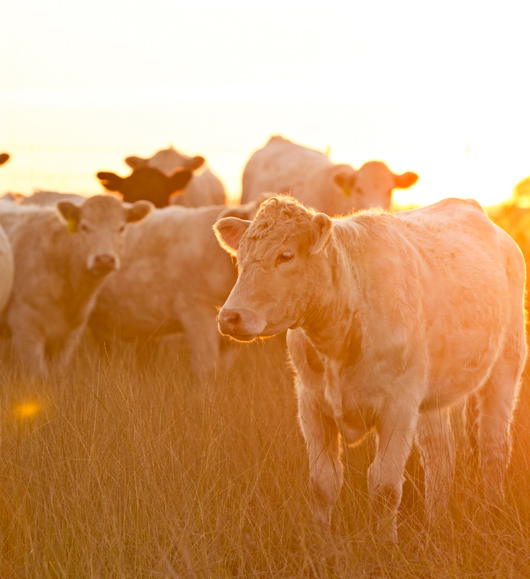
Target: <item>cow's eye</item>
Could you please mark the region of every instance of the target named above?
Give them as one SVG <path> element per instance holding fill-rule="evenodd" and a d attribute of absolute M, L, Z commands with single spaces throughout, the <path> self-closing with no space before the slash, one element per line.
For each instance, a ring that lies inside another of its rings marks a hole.
<path fill-rule="evenodd" d="M 82 223 L 79 227 L 79 230 L 83 232 L 89 232 L 90 230 L 90 229 L 86 224 Z"/>
<path fill-rule="evenodd" d="M 277 265 L 291 261 L 294 257 L 294 253 L 290 251 L 285 251 L 278 255 L 276 259 L 276 265 Z"/>
<path fill-rule="evenodd" d="M 118 231 L 120 234 L 124 232 L 125 230 L 125 225 L 121 225 L 118 230 Z"/>

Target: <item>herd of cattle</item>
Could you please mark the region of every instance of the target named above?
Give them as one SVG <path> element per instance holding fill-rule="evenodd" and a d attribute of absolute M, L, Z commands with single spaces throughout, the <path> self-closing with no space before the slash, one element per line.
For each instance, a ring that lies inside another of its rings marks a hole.
<path fill-rule="evenodd" d="M 122 196 L 125 206 L 121 205 L 114 195 L 99 195 L 87 199 L 79 195 L 40 191 L 28 197 L 5 195 L 0 206 L 0 225 L 8 236 L 16 264 L 11 298 L 2 314 L 3 335 L 11 337 L 13 355 L 31 375 L 46 376 L 51 365 L 66 367 L 87 325 L 101 344 L 115 337 L 139 343 L 151 342 L 165 335 L 183 332 L 189 345 L 193 370 L 200 377 L 213 372 L 219 360 L 221 340 L 217 327 L 217 310 L 226 300 L 237 278 L 237 268 L 215 239 L 213 226 L 219 219 L 229 216 L 251 219 L 268 192 L 292 192 L 305 203 L 331 215 L 375 206 L 390 207 L 392 188 L 411 186 L 419 178 L 413 172 L 395 176 L 382 162 L 368 162 L 357 171 L 345 164 L 335 165 L 323 154 L 276 136 L 250 157 L 243 175 L 242 205 L 229 207 L 223 185 L 200 156 L 188 157 L 171 148 L 160 151 L 147 160 L 136 156 L 125 158 L 133 173 L 126 177 L 99 171 L 98 177 L 105 188 Z M 9 261 L 7 257 L 3 283 L 6 293 L 10 283 Z"/>
<path fill-rule="evenodd" d="M 122 193 L 124 204 L 111 194 L 87 198 L 42 192 L 25 199 L 6 197 L 0 205 L 0 293 L 4 334 L 11 337 L 13 354 L 31 374 L 46 377 L 52 366 L 67 366 L 87 325 L 101 342 L 115 336 L 127 340 L 148 340 L 183 331 L 190 347 L 194 372 L 200 379 L 214 370 L 219 357 L 221 333 L 243 342 L 287 332 L 287 344 L 296 375 L 300 422 L 307 445 L 316 518 L 327 527 L 343 480 L 339 440 L 355 445 L 372 429 L 378 433 L 378 449 L 367 480 L 377 526 L 396 540 L 396 514 L 401 498 L 405 463 L 415 442 L 425 467 L 426 511 L 429 518 L 445 512 L 455 467 L 454 442 L 447 411 L 459 399 L 467 399 L 468 429 L 479 445 L 486 496 L 495 504 L 502 502 L 502 484 L 512 444 L 509 425 L 526 354 L 524 316 L 525 263 L 517 244 L 488 218 L 476 201 L 448 199 L 429 207 L 396 213 L 358 210 L 390 206 L 392 189 L 412 186 L 419 177 L 414 173 L 393 174 L 383 162 L 371 161 L 357 170 L 346 164 L 334 165 L 325 155 L 276 136 L 251 156 L 244 170 L 240 206 L 227 206 L 223 186 L 200 157 L 187 157 L 170 148 L 147 159 L 132 156 L 125 160 L 134 171 L 125 178 L 104 171 L 97 176 L 108 190 Z"/>

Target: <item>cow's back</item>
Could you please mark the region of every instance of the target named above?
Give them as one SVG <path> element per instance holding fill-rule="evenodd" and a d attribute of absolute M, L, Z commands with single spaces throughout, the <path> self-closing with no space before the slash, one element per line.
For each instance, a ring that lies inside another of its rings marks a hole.
<path fill-rule="evenodd" d="M 225 190 L 219 178 L 215 176 L 209 168 L 205 168 L 202 172 L 195 173 L 183 193 L 174 195 L 171 199 L 171 204 L 186 207 L 198 207 L 216 205 L 225 205 L 227 201 Z"/>
<path fill-rule="evenodd" d="M 246 165 L 243 174 L 241 204 L 246 203 L 254 199 L 263 192 L 286 193 L 290 192 L 303 203 L 311 203 L 309 199 L 304 199 L 304 185 L 313 173 L 333 166 L 330 160 L 321 152 L 301 146 L 279 136 L 273 136 L 263 148 L 253 153 Z"/>

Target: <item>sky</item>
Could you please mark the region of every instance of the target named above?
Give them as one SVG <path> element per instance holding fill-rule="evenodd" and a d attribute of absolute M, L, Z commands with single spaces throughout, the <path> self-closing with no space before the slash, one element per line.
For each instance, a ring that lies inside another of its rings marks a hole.
<path fill-rule="evenodd" d="M 0 30 L 0 149 L 13 157 L 0 171 L 0 191 L 30 193 L 37 188 L 88 194 L 102 192 L 94 173 L 102 169 L 128 175 L 123 159 L 130 155 L 147 156 L 171 144 L 184 153 L 204 155 L 235 200 L 240 192 L 241 172 L 252 151 L 262 146 L 273 133 L 330 153 L 331 159 L 358 167 L 369 159 L 382 159 L 396 172 L 412 170 L 421 176 L 417 186 L 395 193 L 397 203 L 427 204 L 448 196 L 475 197 L 486 206 L 509 198 L 516 183 L 530 174 L 530 35 L 528 31 L 530 4 L 522 2 L 487 3 L 463 0 L 432 4 L 423 0 L 326 2 L 186 1 L 151 0 L 148 4 L 109 0 L 81 4 L 60 0 L 16 0 L 4 5 Z"/>

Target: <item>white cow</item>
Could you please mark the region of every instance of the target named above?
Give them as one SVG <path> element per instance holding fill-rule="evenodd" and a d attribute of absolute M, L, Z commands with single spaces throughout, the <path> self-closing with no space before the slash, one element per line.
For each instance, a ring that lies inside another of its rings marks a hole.
<path fill-rule="evenodd" d="M 58 369 L 68 364 L 83 332 L 97 294 L 108 274 L 119 269 L 125 234 L 128 224 L 140 221 L 150 213 L 153 205 L 142 200 L 127 209 L 113 196 L 93 196 L 78 206 L 69 201 L 60 201 L 56 208 L 31 206 L 21 207 L 15 204 L 0 204 L 0 224 L 5 230 L 14 252 L 15 270 L 13 292 L 2 317 L 3 324 L 8 326 L 12 337 L 13 354 L 31 375 L 44 378 L 48 376 L 51 362 Z"/>
<path fill-rule="evenodd" d="M 205 160 L 202 156 L 189 157 L 179 152 L 171 146 L 167 149 L 159 151 L 149 158 L 144 158 L 132 156 L 126 158 L 125 162 L 134 170 L 144 167 L 156 168 L 169 177 L 178 169 L 187 169 L 193 172 L 194 176 L 186 187 L 183 194 L 171 198 L 171 203 L 187 207 L 194 207 L 226 204 L 226 195 L 224 187 L 220 179 L 205 165 Z"/>
<path fill-rule="evenodd" d="M 317 519 L 327 526 L 342 483 L 339 439 L 355 445 L 372 429 L 378 434 L 378 449 L 367 478 L 376 522 L 385 524 L 396 539 L 395 515 L 401 499 L 404 468 L 415 439 L 425 468 L 426 512 L 431 516 L 447 507 L 448 492 L 454 475 L 454 442 L 448 418 L 448 407 L 472 393 L 478 401 L 478 435 L 487 498 L 498 504 L 502 497 L 502 483 L 510 452 L 510 420 L 526 355 L 524 308 L 525 263 L 518 247 L 508 235 L 490 221 L 476 201 L 448 199 L 426 208 L 394 214 L 367 211 L 340 220 L 310 211 L 289 197 L 276 197 L 264 203 L 253 222 L 227 217 L 216 224 L 217 237 L 227 250 L 238 257 L 239 279 L 219 315 L 220 332 L 244 341 L 289 330 L 286 338 L 295 370 L 301 427 L 306 439 Z"/>
<path fill-rule="evenodd" d="M 0 312 L 2 312 L 6 305 L 12 292 L 14 276 L 14 261 L 12 248 L 8 238 L 4 231 L 0 226 Z"/>
<path fill-rule="evenodd" d="M 63 193 L 51 191 L 36 191 L 32 195 L 25 197 L 27 196 L 18 195 L 16 201 L 21 205 L 37 205 L 42 207 L 51 206 L 60 201 L 70 201 L 76 204 L 80 204 L 87 198 L 78 194 L 70 193 Z"/>
<path fill-rule="evenodd" d="M 90 321 L 90 327 L 100 342 L 116 335 L 127 341 L 146 341 L 166 335 L 184 332 L 191 351 L 192 367 L 196 376 L 202 378 L 214 371 L 219 358 L 221 336 L 218 331 L 216 318 L 218 309 L 226 300 L 237 278 L 237 272 L 229 256 L 220 248 L 213 231 L 213 224 L 223 216 L 234 215 L 247 219 L 252 218 L 261 199 L 244 206 L 237 207 L 217 206 L 198 208 L 167 207 L 155 210 L 148 220 L 128 232 L 121 270 L 106 283 L 99 296 Z"/>
<path fill-rule="evenodd" d="M 379 161 L 370 161 L 357 170 L 347 164 L 334 164 L 323 153 L 296 144 L 280 136 L 273 136 L 263 148 L 255 151 L 248 161 L 243 173 L 241 202 L 246 203 L 261 193 L 267 191 L 278 193 L 289 193 L 301 202 L 329 215 L 338 215 L 373 207 L 390 208 L 392 191 L 396 188 L 408 188 L 418 181 L 418 175 L 409 171 L 400 175 L 392 173 L 384 163 Z"/>

